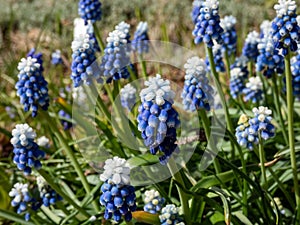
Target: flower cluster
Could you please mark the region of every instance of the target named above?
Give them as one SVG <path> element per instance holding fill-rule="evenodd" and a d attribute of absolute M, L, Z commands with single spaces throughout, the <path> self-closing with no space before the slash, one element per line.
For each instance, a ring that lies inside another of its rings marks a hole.
<path fill-rule="evenodd" d="M 262 99 L 263 95 L 263 93 L 262 89 L 263 85 L 261 80 L 260 77 L 256 76 L 258 77 L 250 77 L 248 83 L 247 81 L 246 86 L 243 90 L 244 95 L 245 93 L 244 100 L 246 102 L 248 102 L 250 100 L 254 103 L 255 103 Z"/>
<path fill-rule="evenodd" d="M 265 37 L 266 36 L 271 36 L 272 34 L 272 30 L 271 32 L 272 26 L 272 22 L 268 20 L 265 20 L 261 23 L 260 28 L 260 37 L 261 39 Z"/>
<path fill-rule="evenodd" d="M 55 50 L 51 55 L 51 63 L 54 65 L 62 64 L 63 63 L 61 55 L 61 51 L 59 50 Z"/>
<path fill-rule="evenodd" d="M 165 202 L 165 199 L 161 197 L 158 191 L 151 189 L 153 190 L 149 190 L 145 191 L 144 196 L 145 194 L 144 200 L 145 204 L 144 207 L 144 211 L 148 212 L 152 214 L 155 214 L 161 211 L 162 207 Z"/>
<path fill-rule="evenodd" d="M 40 193 L 40 196 L 42 200 L 43 205 L 47 207 L 48 207 L 51 205 L 53 205 L 58 201 L 62 200 L 62 197 L 55 192 L 49 185 L 43 177 L 39 176 L 37 178 L 37 183 L 38 189 Z"/>
<path fill-rule="evenodd" d="M 233 16 L 226 16 L 220 20 L 220 24 L 224 31 L 224 33 L 222 33 L 223 44 L 222 47 L 223 52 L 227 51 L 227 52 L 229 56 L 236 53 L 237 43 L 237 33 L 235 28 L 236 22 L 236 18 Z"/>
<path fill-rule="evenodd" d="M 272 111 L 266 107 L 260 106 L 259 108 L 255 108 L 252 110 L 254 114 L 254 118 L 249 118 L 247 115 L 243 114 L 240 118 L 238 123 L 239 125 L 236 129 L 236 134 L 237 142 L 242 146 L 248 148 L 248 149 L 253 150 L 254 146 L 258 144 L 260 136 L 263 140 L 267 140 L 269 139 L 275 135 L 275 128 L 273 124 L 272 123 L 273 118 L 271 117 Z"/>
<path fill-rule="evenodd" d="M 18 75 L 18 81 L 15 86 L 17 90 L 17 94 L 20 98 L 20 102 L 24 107 L 25 112 L 32 110 L 32 117 L 37 116 L 38 106 L 40 106 L 43 110 L 47 110 L 49 105 L 48 86 L 47 82 L 44 78 L 42 74 L 43 70 L 42 63 L 42 55 L 38 54 L 34 55 L 34 50 L 28 54 L 31 55 L 26 58 L 22 58 L 18 65 L 19 74 Z"/>
<path fill-rule="evenodd" d="M 248 70 L 243 70 L 239 67 L 234 67 L 230 72 L 230 85 L 229 83 L 230 92 L 231 96 L 235 99 L 239 98 L 238 97 L 243 91 L 245 87 L 246 80 L 248 79 Z"/>
<path fill-rule="evenodd" d="M 136 89 L 130 84 L 126 84 L 120 91 L 120 93 L 121 105 L 125 108 L 129 110 L 131 110 L 134 105 L 136 101 Z"/>
<path fill-rule="evenodd" d="M 42 165 L 40 161 L 41 158 L 44 158 L 45 154 L 44 152 L 40 150 L 38 145 L 35 143 L 34 138 L 36 138 L 36 134 L 31 127 L 30 128 L 28 124 L 19 124 L 12 130 L 12 134 L 11 143 L 14 147 L 13 151 L 14 155 L 13 162 L 16 164 L 18 169 L 23 171 L 25 175 L 30 175 L 32 171 L 32 168 L 39 169 L 40 169 Z"/>
<path fill-rule="evenodd" d="M 300 39 L 300 27 L 297 23 L 297 17 L 296 10 L 297 6 L 295 1 L 289 0 L 288 1 L 284 0 L 279 0 L 277 5 L 276 3 L 274 7 L 276 11 L 277 16 L 272 23 L 272 34 L 275 48 L 282 49 L 282 54 L 287 56 L 289 49 L 293 52 L 297 50 L 297 43 Z"/>
<path fill-rule="evenodd" d="M 176 150 L 177 146 L 176 142 L 177 138 L 176 131 L 180 124 L 179 117 L 177 112 L 172 106 L 175 94 L 171 89 L 169 80 L 163 80 L 159 74 L 157 74 L 156 77 L 149 78 L 149 81 L 145 81 L 146 88 L 145 88 L 140 92 L 141 104 L 138 109 L 139 113 L 137 117 L 138 123 L 138 130 L 142 132 L 142 137 L 146 146 L 150 148 L 151 154 L 155 155 L 159 151 L 163 154 L 158 158 L 162 164 L 165 164 L 172 153 Z"/>
<path fill-rule="evenodd" d="M 132 212 L 136 210 L 136 200 L 135 191 L 134 187 L 130 185 L 130 180 L 129 176 L 130 174 L 130 170 L 129 166 L 124 159 L 117 157 L 112 158 L 105 161 L 104 172 L 100 175 L 100 179 L 104 182 L 101 188 L 101 192 L 100 201 L 101 205 L 105 206 L 104 218 L 107 220 L 112 218 L 118 222 L 122 219 L 122 216 L 124 216 L 125 221 L 130 221 L 132 218 Z"/>
<path fill-rule="evenodd" d="M 212 105 L 213 99 L 213 90 L 209 83 L 208 79 L 206 76 L 206 66 L 203 60 L 198 57 L 193 57 L 188 59 L 186 64 L 184 65 L 186 72 L 183 91 L 181 97 L 183 100 L 184 109 L 187 110 L 194 111 L 197 109 L 204 109 L 209 111 Z"/>
<path fill-rule="evenodd" d="M 258 48 L 259 38 L 259 33 L 255 31 L 253 31 L 248 34 L 246 39 L 242 50 L 242 54 L 252 61 L 256 62 L 257 57 L 259 54 Z"/>
<path fill-rule="evenodd" d="M 17 212 L 18 214 L 22 214 L 25 213 L 25 220 L 28 221 L 30 220 L 30 216 L 29 209 L 31 209 L 35 211 L 40 208 L 40 204 L 33 198 L 31 196 L 28 189 L 28 184 L 16 183 L 15 183 L 13 187 L 9 193 L 9 196 L 13 198 L 11 202 L 11 204 L 13 207 L 17 207 Z"/>
<path fill-rule="evenodd" d="M 60 110 L 58 113 L 59 117 L 61 118 L 60 121 L 64 129 L 64 130 L 68 130 L 72 128 L 73 124 L 74 123 L 70 122 L 71 118 L 71 116 L 63 110 Z"/>
<path fill-rule="evenodd" d="M 115 30 L 109 33 L 107 40 L 107 45 L 104 51 L 104 55 L 100 67 L 101 74 L 106 78 L 106 82 L 109 83 L 113 80 L 118 80 L 122 78 L 127 79 L 130 75 L 128 68 L 129 66 L 131 70 L 135 70 L 133 66 L 130 62 L 129 51 L 129 25 L 123 22 L 117 25 Z"/>
<path fill-rule="evenodd" d="M 140 22 L 137 27 L 136 31 L 135 31 L 131 46 L 133 51 L 137 51 L 139 53 L 137 54 L 147 53 L 149 50 L 149 39 L 147 31 L 148 31 L 148 27 L 147 22 Z"/>
<path fill-rule="evenodd" d="M 193 30 L 193 34 L 195 37 L 195 41 L 194 39 L 195 44 L 200 44 L 202 41 L 206 43 L 209 48 L 211 48 L 214 44 L 213 40 L 216 40 L 220 45 L 222 42 L 222 38 L 221 34 L 223 33 L 223 29 L 220 25 L 219 6 L 219 1 L 217 0 L 205 0 L 202 4 L 200 8 L 200 13 L 196 20 L 195 29 Z"/>
<path fill-rule="evenodd" d="M 78 4 L 78 13 L 82 19 L 84 19 L 86 25 L 90 20 L 93 23 L 101 19 L 102 12 L 101 11 L 101 2 L 98 0 L 80 0 Z"/>
<path fill-rule="evenodd" d="M 48 148 L 50 147 L 50 141 L 47 137 L 43 136 L 37 139 L 37 145 L 41 147 Z"/>
<path fill-rule="evenodd" d="M 200 10 L 203 2 L 205 0 L 194 0 L 193 3 L 193 7 L 191 15 L 193 23 L 196 24 L 197 22 L 197 20 L 200 14 Z"/>
<path fill-rule="evenodd" d="M 73 49 L 72 60 L 71 71 L 72 71 L 71 75 L 71 79 L 73 80 L 74 87 L 78 87 L 85 83 L 89 85 L 92 81 L 92 78 L 97 76 L 96 75 L 95 71 L 93 68 L 93 62 L 96 60 L 95 51 L 93 44 L 90 40 L 88 34 L 84 35 L 80 35 L 76 37 L 72 43 L 72 51 Z"/>
<path fill-rule="evenodd" d="M 222 49 L 222 45 L 216 44 L 213 47 L 213 52 L 215 68 L 217 72 L 225 72 L 225 65 L 223 61 Z M 207 71 L 211 72 L 210 66 L 209 59 L 207 55 L 205 62 L 206 60 L 207 70 Z"/>
<path fill-rule="evenodd" d="M 167 205 L 162 209 L 161 214 L 159 217 L 161 224 L 162 225 L 184 225 L 184 221 L 183 223 L 182 220 L 179 216 L 179 210 L 174 204 L 171 204 Z"/>

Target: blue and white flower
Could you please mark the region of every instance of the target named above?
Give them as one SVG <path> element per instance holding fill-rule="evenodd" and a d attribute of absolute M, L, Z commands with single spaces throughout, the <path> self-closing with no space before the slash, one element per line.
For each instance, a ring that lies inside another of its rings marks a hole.
<path fill-rule="evenodd" d="M 162 225 L 183 225 L 185 224 L 179 216 L 179 208 L 177 208 L 174 204 L 171 204 L 167 205 L 163 208 L 159 217 L 161 224 Z"/>
<path fill-rule="evenodd" d="M 90 20 L 93 24 L 94 23 L 99 20 L 101 20 L 102 13 L 101 10 L 101 2 L 98 0 L 80 0 L 78 4 L 78 13 L 82 19 L 84 19 L 86 25 Z"/>
<path fill-rule="evenodd" d="M 128 84 L 124 86 L 125 87 L 121 89 L 120 92 L 121 105 L 125 108 L 129 110 L 131 110 L 134 105 L 136 102 L 136 88 L 131 85 L 132 84 Z"/>
<path fill-rule="evenodd" d="M 259 33 L 255 31 L 253 31 L 248 34 L 246 39 L 244 45 L 242 52 L 243 55 L 254 62 L 256 62 L 257 57 L 259 54 L 258 48 L 257 47 L 260 39 L 259 38 Z"/>
<path fill-rule="evenodd" d="M 131 46 L 133 51 L 137 51 L 139 53 L 137 54 L 147 53 L 149 50 L 149 43 L 148 30 L 148 26 L 147 22 L 140 22 L 137 27 L 136 31 L 135 31 Z"/>
<path fill-rule="evenodd" d="M 220 24 L 224 31 L 224 33 L 222 33 L 223 44 L 222 45 L 222 50 L 224 53 L 227 49 L 227 52 L 229 56 L 233 54 L 235 55 L 237 46 L 237 33 L 235 27 L 236 23 L 236 19 L 234 16 L 230 15 L 231 16 L 226 16 L 220 20 Z"/>
<path fill-rule="evenodd" d="M 217 72 L 225 72 L 225 65 L 223 61 L 222 47 L 224 46 L 217 44 L 215 44 L 212 49 L 213 49 L 213 53 L 215 68 Z M 209 59 L 207 55 L 205 62 L 206 60 L 207 70 L 209 72 L 211 71 L 210 66 Z"/>
<path fill-rule="evenodd" d="M 55 50 L 51 55 L 51 63 L 54 65 L 63 64 L 62 58 L 61 55 L 61 51 L 59 50 Z"/>
<path fill-rule="evenodd" d="M 230 72 L 230 86 L 229 84 L 230 89 L 230 93 L 233 98 L 236 99 L 243 93 L 243 89 L 245 88 L 246 81 L 248 78 L 248 73 L 247 69 L 246 71 L 243 70 L 239 67 L 234 67 Z"/>
<path fill-rule="evenodd" d="M 165 199 L 160 196 L 159 192 L 153 189 L 151 190 L 149 190 L 145 191 L 144 196 L 144 203 L 145 203 L 144 207 L 144 211 L 148 212 L 152 214 L 156 214 L 160 212 L 164 203 L 165 203 Z"/>
<path fill-rule="evenodd" d="M 38 189 L 40 193 L 40 196 L 42 200 L 43 205 L 47 207 L 51 206 L 49 205 L 54 205 L 57 201 L 61 201 L 62 199 L 62 197 L 53 190 L 49 185 L 45 179 L 41 176 L 37 176 L 37 183 Z"/>
<path fill-rule="evenodd" d="M 248 83 L 247 81 L 246 86 L 243 90 L 244 95 L 244 101 L 246 102 L 251 101 L 254 103 L 258 102 L 258 101 L 262 100 L 263 96 L 263 90 L 262 92 L 263 86 L 263 84 L 260 78 L 260 77 L 256 76 L 258 77 L 250 77 Z"/>
<path fill-rule="evenodd" d="M 197 20 L 200 14 L 200 10 L 202 6 L 202 2 L 203 4 L 204 0 L 194 0 L 193 3 L 193 7 L 191 15 L 193 23 L 196 24 L 197 22 Z"/>

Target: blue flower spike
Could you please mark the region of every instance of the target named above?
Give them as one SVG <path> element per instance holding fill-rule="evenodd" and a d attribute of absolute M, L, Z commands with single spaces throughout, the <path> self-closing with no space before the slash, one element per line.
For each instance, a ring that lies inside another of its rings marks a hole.
<path fill-rule="evenodd" d="M 252 103 L 256 103 L 263 99 L 263 84 L 259 76 L 256 77 L 250 77 L 248 82 L 246 83 L 246 87 L 243 89 L 244 99 L 245 102 L 251 101 Z"/>
<path fill-rule="evenodd" d="M 17 90 L 17 94 L 20 98 L 20 102 L 24 107 L 25 113 L 31 109 L 32 113 L 32 117 L 36 117 L 38 112 L 39 105 L 43 110 L 47 110 L 49 106 L 48 83 L 44 78 L 42 72 L 43 72 L 42 61 L 42 55 L 38 54 L 34 55 L 34 49 L 27 58 L 22 58 L 18 65 L 19 74 L 18 75 L 18 81 L 15 86 Z"/>
<path fill-rule="evenodd" d="M 258 44 L 260 39 L 259 38 L 259 33 L 255 31 L 253 31 L 248 34 L 244 43 L 243 49 L 242 50 L 242 54 L 248 58 L 248 59 L 254 61 L 252 62 L 256 62 L 257 57 L 259 54 L 258 48 Z"/>
<path fill-rule="evenodd" d="M 70 122 L 71 118 L 71 115 L 70 115 L 63 110 L 61 110 L 58 112 L 59 118 L 60 116 L 60 121 L 62 125 L 64 130 L 68 130 L 72 128 L 73 126 L 73 124 L 74 123 Z"/>
<path fill-rule="evenodd" d="M 23 171 L 24 175 L 30 175 L 32 171 L 32 168 L 39 169 L 43 166 L 39 160 L 45 157 L 45 152 L 44 152 L 38 148 L 40 147 L 35 143 L 34 139 L 36 138 L 36 134 L 32 128 L 27 124 L 17 124 L 15 128 L 15 129 L 12 130 L 12 137 L 10 141 L 14 148 L 13 151 L 14 154 L 13 161 L 17 166 L 19 170 Z"/>
<path fill-rule="evenodd" d="M 212 48 L 213 51 L 214 61 L 217 73 L 218 72 L 225 72 L 225 65 L 223 61 L 223 57 L 222 48 L 224 46 L 217 44 L 215 44 Z M 210 72 L 211 72 L 211 70 L 208 56 L 207 56 L 205 61 L 207 66 L 207 71 Z"/>
<path fill-rule="evenodd" d="M 289 50 L 293 52 L 297 51 L 297 44 L 300 40 L 300 27 L 297 21 L 297 16 L 296 12 L 297 8 L 296 2 L 291 0 L 278 0 L 278 4 L 275 4 L 274 7 L 277 15 L 272 23 L 272 35 L 274 43 L 274 47 L 281 50 L 283 55 L 287 55 Z"/>
<path fill-rule="evenodd" d="M 200 14 L 200 10 L 202 6 L 202 3 L 205 1 L 203 0 L 194 0 L 193 3 L 193 8 L 191 14 L 192 20 L 195 25 L 197 22 L 197 20 Z"/>
<path fill-rule="evenodd" d="M 268 20 L 265 20 L 261 23 L 260 28 L 260 37 L 261 39 L 265 37 L 265 36 L 269 36 L 272 35 L 272 22 Z"/>
<path fill-rule="evenodd" d="M 37 183 L 38 189 L 40 193 L 40 196 L 42 200 L 42 204 L 47 207 L 50 207 L 50 205 L 54 205 L 57 201 L 61 201 L 62 199 L 63 198 L 59 195 L 53 190 L 42 176 L 37 176 Z"/>
<path fill-rule="evenodd" d="M 195 25 L 195 29 L 193 30 L 193 34 L 195 38 L 194 40 L 195 44 L 199 44 L 203 42 L 208 46 L 206 47 L 212 48 L 214 44 L 214 39 L 218 44 L 222 44 L 223 40 L 222 39 L 223 28 L 220 26 L 219 5 L 219 1 L 217 0 L 205 0 L 202 4 L 201 8 L 200 9 L 200 14 L 197 19 L 197 21 Z"/>
<path fill-rule="evenodd" d="M 177 208 L 174 204 L 171 204 L 167 205 L 163 208 L 159 217 L 161 224 L 162 225 L 185 225 L 185 224 L 179 216 L 179 208 Z"/>
<path fill-rule="evenodd" d="M 147 22 L 140 22 L 137 27 L 136 32 L 135 30 L 133 41 L 132 39 L 132 44 L 131 46 L 133 51 L 135 51 L 139 54 L 147 53 L 149 50 L 149 43 L 148 30 L 148 26 Z"/>
<path fill-rule="evenodd" d="M 51 55 L 51 63 L 54 65 L 64 64 L 63 63 L 61 55 L 61 51 L 59 50 L 55 50 Z"/>
<path fill-rule="evenodd" d="M 104 218 L 107 220 L 112 219 L 117 222 L 121 221 L 123 216 L 125 221 L 129 222 L 132 218 L 132 214 L 136 209 L 136 201 L 135 188 L 130 185 L 130 170 L 129 165 L 126 160 L 118 157 L 113 157 L 112 159 L 108 159 L 105 161 L 104 172 L 100 176 L 100 180 L 104 182 L 101 188 L 100 204 L 105 207 Z"/>
<path fill-rule="evenodd" d="M 84 19 L 86 25 L 90 20 L 93 24 L 94 23 L 97 21 L 101 20 L 102 13 L 101 10 L 101 2 L 98 0 L 80 0 L 78 4 L 78 13 L 81 18 Z"/>
<path fill-rule="evenodd" d="M 176 110 L 172 106 L 174 102 L 175 93 L 171 89 L 169 80 L 163 80 L 159 74 L 157 74 L 156 77 L 152 77 L 147 81 L 145 83 L 146 88 L 142 89 L 140 93 L 140 96 L 142 104 L 139 107 L 139 113 L 137 117 L 138 125 L 138 130 L 142 133 L 142 137 L 146 146 L 150 148 L 150 153 L 154 155 L 159 154 L 159 159 L 161 164 L 166 164 L 172 153 L 178 148 L 176 143 L 177 139 L 176 129 L 179 127 L 180 123 L 179 116 Z"/>
<path fill-rule="evenodd" d="M 235 99 L 236 99 L 240 96 L 241 96 L 245 87 L 246 81 L 248 78 L 248 73 L 247 69 L 246 71 L 243 70 L 239 67 L 234 67 L 230 72 L 230 86 L 229 84 L 230 92 L 231 96 Z"/>
<path fill-rule="evenodd" d="M 130 84 L 128 84 L 124 86 L 125 87 L 121 89 L 120 92 L 121 105 L 125 108 L 130 111 L 136 102 L 136 88 L 135 88 Z"/>
<path fill-rule="evenodd" d="M 208 78 L 206 76 L 206 65 L 203 60 L 196 56 L 187 60 L 186 64 L 184 66 L 186 72 L 183 91 L 181 97 L 183 100 L 184 110 L 194 111 L 198 109 L 204 109 L 209 111 L 213 103 L 213 88 L 210 86 Z"/>
<path fill-rule="evenodd" d="M 236 54 L 237 44 L 237 34 L 235 26 L 236 24 L 236 19 L 234 16 L 230 15 L 231 16 L 226 16 L 220 20 L 220 24 L 224 31 L 224 32 L 222 35 L 223 42 L 222 47 L 222 52 L 225 52 L 227 49 L 228 56 L 234 55 Z"/>
<path fill-rule="evenodd" d="M 145 191 L 144 196 L 144 203 L 145 203 L 144 207 L 144 211 L 152 214 L 156 214 L 160 212 L 164 203 L 165 203 L 165 199 L 162 197 L 160 195 L 158 191 L 151 189 L 153 190 L 149 190 Z"/>

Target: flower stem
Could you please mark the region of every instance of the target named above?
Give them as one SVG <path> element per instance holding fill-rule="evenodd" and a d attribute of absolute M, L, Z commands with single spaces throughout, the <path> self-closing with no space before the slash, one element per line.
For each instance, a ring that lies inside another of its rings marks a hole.
<path fill-rule="evenodd" d="M 142 70 L 142 74 L 143 78 L 146 78 L 147 77 L 147 73 L 145 61 L 144 62 L 142 54 L 138 54 L 138 59 L 141 64 Z"/>
<path fill-rule="evenodd" d="M 96 39 L 99 45 L 101 52 L 104 53 L 104 44 L 102 40 L 101 35 L 98 28 L 95 23 L 93 23 L 93 27 Z"/>
<path fill-rule="evenodd" d="M 264 162 L 265 164 L 265 160 L 264 151 L 263 143 L 260 133 L 259 136 L 259 153 L 260 163 L 262 178 L 262 186 L 266 191 L 268 187 L 267 182 L 266 171 L 265 166 Z"/>
<path fill-rule="evenodd" d="M 300 215 L 300 199 L 298 183 L 296 158 L 295 149 L 295 145 L 294 140 L 295 142 L 294 133 L 294 129 L 293 125 L 294 121 L 293 116 L 294 111 L 293 106 L 293 97 L 292 76 L 291 72 L 290 55 L 290 51 L 288 51 L 288 53 L 285 57 L 284 62 L 285 60 L 285 65 L 286 87 L 286 95 L 288 111 L 288 126 L 289 142 L 290 154 L 291 162 L 291 166 L 293 174 L 294 187 L 296 203 L 297 216 L 297 220 L 295 224 L 299 224 L 300 223 L 299 219 Z"/>
<path fill-rule="evenodd" d="M 227 77 L 226 78 L 228 82 L 230 78 L 230 62 L 228 52 L 226 48 L 225 53 L 225 61 L 226 69 Z"/>

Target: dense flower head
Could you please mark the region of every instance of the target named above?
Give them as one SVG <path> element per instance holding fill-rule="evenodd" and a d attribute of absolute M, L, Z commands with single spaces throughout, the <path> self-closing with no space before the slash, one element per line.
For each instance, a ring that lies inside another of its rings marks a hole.
<path fill-rule="evenodd" d="M 197 22 L 197 20 L 200 14 L 200 10 L 202 6 L 202 4 L 204 0 L 194 0 L 193 3 L 193 8 L 191 14 L 192 20 L 195 25 Z"/>
<path fill-rule="evenodd" d="M 131 64 L 130 59 L 129 36 L 129 25 L 125 23 L 121 23 L 116 26 L 116 30 L 110 32 L 107 38 L 107 45 L 104 51 L 104 55 L 101 62 L 100 67 L 100 73 L 106 78 L 106 82 L 109 83 L 113 80 L 118 80 L 122 78 L 125 79 L 129 78 L 130 74 L 128 68 L 129 66 L 131 70 L 134 70 L 134 66 Z"/>
<path fill-rule="evenodd" d="M 246 80 L 248 79 L 248 70 L 243 70 L 239 67 L 234 67 L 230 72 L 230 86 L 229 84 L 230 89 L 230 93 L 233 98 L 236 99 L 242 94 L 243 90 L 245 87 Z"/>
<path fill-rule="evenodd" d="M 121 105 L 125 108 L 129 110 L 131 110 L 134 105 L 136 102 L 136 88 L 131 85 L 132 84 L 126 84 L 120 91 L 120 93 Z"/>
<path fill-rule="evenodd" d="M 183 223 L 182 220 L 179 216 L 179 210 L 174 204 L 170 204 L 168 205 L 167 205 L 163 208 L 159 217 L 161 224 L 162 225 L 184 225 L 184 221 Z"/>
<path fill-rule="evenodd" d="M 37 145 L 41 147 L 49 148 L 50 146 L 50 141 L 47 137 L 43 136 L 37 139 Z"/>
<path fill-rule="evenodd" d="M 245 56 L 249 59 L 255 62 L 259 53 L 258 49 L 257 47 L 260 39 L 259 38 L 259 33 L 255 31 L 253 31 L 248 34 L 246 39 L 244 43 L 244 45 L 242 51 L 243 55 Z"/>
<path fill-rule="evenodd" d="M 147 53 L 149 50 L 149 43 L 148 30 L 148 26 L 147 22 L 140 22 L 137 27 L 136 31 L 135 31 L 131 46 L 133 51 L 137 51 L 139 53 L 137 54 Z"/>
<path fill-rule="evenodd" d="M 263 85 L 261 80 L 260 77 L 256 76 L 257 77 L 250 77 L 248 83 L 247 81 L 246 86 L 243 90 L 244 95 L 244 101 L 246 102 L 251 101 L 254 103 L 255 103 L 262 99 L 263 95 L 263 90 L 262 92 Z"/>
<path fill-rule="evenodd" d="M 289 50 L 293 52 L 297 50 L 297 43 L 300 39 L 300 27 L 297 23 L 296 2 L 291 0 L 279 0 L 277 5 L 276 3 L 274 7 L 276 11 L 277 15 L 272 24 L 272 32 L 274 44 L 275 48 L 282 49 L 282 54 L 287 55 Z"/>
<path fill-rule="evenodd" d="M 101 7 L 101 2 L 98 0 L 80 0 L 78 4 L 78 13 L 82 19 L 84 19 L 86 25 L 90 20 L 93 24 L 94 23 L 99 20 L 101 20 L 101 14 L 102 16 Z"/>
<path fill-rule="evenodd" d="M 232 69 L 236 67 L 238 67 L 242 69 L 240 70 L 246 71 L 247 70 L 248 72 L 248 67 L 249 57 L 248 59 L 245 55 L 241 55 L 241 56 L 236 58 L 234 62 L 230 67 Z"/>
<path fill-rule="evenodd" d="M 214 58 L 215 68 L 217 72 L 225 72 L 225 65 L 223 61 L 222 46 L 223 45 L 215 44 L 213 47 L 213 54 Z M 209 59 L 207 55 L 205 62 L 206 60 L 207 70 L 207 71 L 211 72 L 210 66 Z"/>
<path fill-rule="evenodd" d="M 176 142 L 177 138 L 176 130 L 180 124 L 179 116 L 177 112 L 172 105 L 174 101 L 175 93 L 171 89 L 169 80 L 163 80 L 159 74 L 156 75 L 158 76 L 149 78 L 145 83 L 146 88 L 142 89 L 140 96 L 142 104 L 139 106 L 137 119 L 138 123 L 138 130 L 142 132 L 142 137 L 146 146 L 150 148 L 151 154 L 155 155 L 159 152 L 161 153 L 159 159 L 162 164 L 165 164 L 171 155 L 177 148 Z"/>
<path fill-rule="evenodd" d="M 248 148 L 249 150 L 253 150 L 254 146 L 259 144 L 259 140 L 258 136 L 252 133 L 251 134 L 249 130 L 250 126 L 249 122 L 249 118 L 247 115 L 243 114 L 242 114 L 239 119 L 238 124 L 238 128 L 237 126 L 235 135 L 237 139 L 237 141 L 240 146 Z"/>
<path fill-rule="evenodd" d="M 40 208 L 40 204 L 33 198 L 31 196 L 28 189 L 28 184 L 19 183 L 15 183 L 13 187 L 9 193 L 9 196 L 14 199 L 12 199 L 11 204 L 12 206 L 17 208 L 17 212 L 18 214 L 22 214 L 25 213 L 25 220 L 28 221 L 30 220 L 30 216 L 29 209 L 36 210 Z"/>
<path fill-rule="evenodd" d="M 260 28 L 260 38 L 265 38 L 263 37 L 268 36 L 272 35 L 271 31 L 272 27 L 272 22 L 268 20 L 265 20 L 261 23 Z"/>
<path fill-rule="evenodd" d="M 60 121 L 64 129 L 64 130 L 68 130 L 72 128 L 73 127 L 73 123 L 71 121 L 70 123 L 71 117 L 71 115 L 70 115 L 63 110 L 61 110 L 58 112 L 59 118 L 60 116 Z"/>
<path fill-rule="evenodd" d="M 158 191 L 151 189 L 153 190 L 149 190 L 145 191 L 144 196 L 144 203 L 145 203 L 144 207 L 144 211 L 148 212 L 152 214 L 155 214 L 161 211 L 162 207 L 165 202 L 165 199 L 162 197 L 160 195 Z"/>
<path fill-rule="evenodd" d="M 213 40 L 217 40 L 215 41 L 220 44 L 222 43 L 222 36 L 223 30 L 221 26 L 220 27 L 219 5 L 219 1 L 217 0 L 204 0 L 200 9 L 200 14 L 197 19 L 197 21 L 195 25 L 195 29 L 193 30 L 193 34 L 195 37 L 195 41 L 194 39 L 195 44 L 200 44 L 202 41 L 206 43 L 209 48 L 211 48 L 214 44 Z"/>
<path fill-rule="evenodd" d="M 31 55 L 26 58 L 22 58 L 18 65 L 19 74 L 18 75 L 18 81 L 15 86 L 17 90 L 17 94 L 20 98 L 20 102 L 24 107 L 25 112 L 32 110 L 32 117 L 37 116 L 38 106 L 40 106 L 43 110 L 47 110 L 49 105 L 48 87 L 48 83 L 44 78 L 42 72 L 43 72 L 42 61 L 42 55 L 39 53 L 34 55 L 34 50 L 29 53 Z"/>
<path fill-rule="evenodd" d="M 265 35 L 260 41 L 258 45 L 259 54 L 256 61 L 256 71 L 263 72 L 263 75 L 268 78 L 271 78 L 274 73 L 282 74 L 284 71 L 284 57 L 280 54 L 278 50 L 274 48 L 272 37 L 272 36 L 268 35 Z"/>
<path fill-rule="evenodd" d="M 40 193 L 40 196 L 42 200 L 42 204 L 47 207 L 48 207 L 51 205 L 53 205 L 58 201 L 62 200 L 62 197 L 58 194 L 52 189 L 44 178 L 40 176 L 37 176 L 37 183 L 38 189 Z"/>
<path fill-rule="evenodd" d="M 13 151 L 14 155 L 13 161 L 17 166 L 18 169 L 24 172 L 25 175 L 30 175 L 32 171 L 32 168 L 39 169 L 40 169 L 42 165 L 41 166 L 40 158 L 44 158 L 45 154 L 44 152 L 40 150 L 38 145 L 35 143 L 34 139 L 36 138 L 36 134 L 31 127 L 30 128 L 28 124 L 17 124 L 15 128 L 12 130 L 12 134 L 11 143 L 14 147 Z"/>
<path fill-rule="evenodd" d="M 291 60 L 291 65 L 292 81 L 293 91 L 294 97 L 298 100 L 300 100 L 300 54 L 297 54 L 299 55 L 293 57 Z"/>
<path fill-rule="evenodd" d="M 201 108 L 209 111 L 212 105 L 213 101 L 213 90 L 209 83 L 209 81 L 206 75 L 206 66 L 203 60 L 198 57 L 193 57 L 188 59 L 186 64 L 184 66 L 186 72 L 183 91 L 181 97 L 183 100 L 184 109 L 187 110 L 194 111 Z"/>
<path fill-rule="evenodd" d="M 73 49 L 72 60 L 71 71 L 72 71 L 71 75 L 71 79 L 73 80 L 74 87 L 78 87 L 82 85 L 84 83 L 88 85 L 92 82 L 92 78 L 96 77 L 96 74 L 94 69 L 93 68 L 93 64 L 96 59 L 95 52 L 94 47 L 93 49 L 93 44 L 90 40 L 88 34 L 84 35 L 77 36 L 72 43 L 72 51 Z"/>
<path fill-rule="evenodd" d="M 123 33 L 124 35 L 125 33 L 125 37 L 127 41 L 127 43 L 130 43 L 130 24 L 127 23 L 123 21 L 122 21 L 117 25 L 115 26 L 115 30 L 117 30 Z"/>
<path fill-rule="evenodd" d="M 227 50 L 229 56 L 236 53 L 237 43 L 237 33 L 235 27 L 236 23 L 236 19 L 234 16 L 230 15 L 231 16 L 226 16 L 220 20 L 220 24 L 224 31 L 224 33 L 222 33 L 222 37 L 223 41 L 222 50 L 224 52 Z"/>
<path fill-rule="evenodd" d="M 61 55 L 61 51 L 59 50 L 55 50 L 51 55 L 51 63 L 54 65 L 62 64 L 63 63 Z"/>

